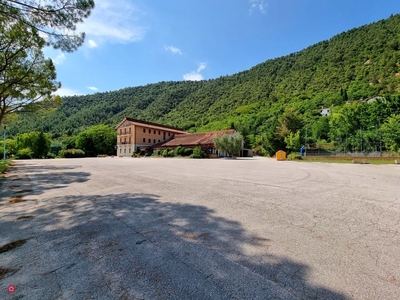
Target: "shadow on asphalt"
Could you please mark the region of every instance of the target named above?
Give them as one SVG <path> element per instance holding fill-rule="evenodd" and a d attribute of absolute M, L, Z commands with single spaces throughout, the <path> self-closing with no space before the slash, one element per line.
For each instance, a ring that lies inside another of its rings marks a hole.
<path fill-rule="evenodd" d="M 21 183 L 24 182 L 26 187 L 26 183 L 30 182 L 30 180 L 26 178 L 21 178 L 21 174 L 15 173 L 15 170 L 21 170 L 25 173 L 29 173 L 30 177 L 34 178 L 35 185 L 30 187 L 31 191 L 31 194 L 40 195 L 46 190 L 57 189 L 66 187 L 72 183 L 83 183 L 89 180 L 91 174 L 87 172 L 65 171 L 66 170 L 72 170 L 81 167 L 80 165 L 59 166 L 25 165 L 21 167 L 11 165 L 1 179 L 0 177 L 0 188 L 3 190 L 7 189 L 7 186 L 11 186 L 15 189 L 14 192 L 19 189 Z M 7 196 L 0 194 L 0 201 Z M 30 190 L 26 189 L 27 193 Z"/>
<path fill-rule="evenodd" d="M 133 281 L 135 293 L 139 291 L 144 298 L 158 299 L 179 298 L 189 292 L 187 299 L 202 298 L 212 294 L 218 300 L 218 293 L 225 295 L 224 299 L 242 299 L 252 295 L 253 278 L 260 278 L 261 282 L 279 286 L 294 298 L 307 299 L 347 299 L 344 295 L 322 287 L 314 286 L 306 281 L 311 269 L 307 266 L 286 258 L 273 255 L 268 252 L 268 247 L 274 243 L 266 236 L 248 235 L 240 223 L 220 217 L 212 210 L 204 206 L 165 202 L 157 195 L 125 193 L 102 196 L 70 196 L 41 200 L 39 207 L 30 213 L 34 218 L 22 221 L 8 221 L 0 220 L 0 228 L 11 228 L 15 231 L 26 230 L 27 225 L 34 230 L 37 242 L 42 245 L 42 251 L 47 253 L 49 273 L 53 267 L 60 279 L 67 270 L 59 269 L 60 265 L 68 265 L 69 272 L 78 273 L 81 280 L 86 281 L 82 293 L 91 285 L 106 288 L 103 292 L 105 299 L 110 291 L 116 299 L 131 299 Z M 41 182 L 41 174 L 36 175 L 42 189 L 58 188 L 70 182 L 85 181 L 90 174 L 79 172 L 66 172 L 53 177 L 46 174 Z M 194 287 L 196 280 L 183 272 L 183 279 L 174 273 L 179 272 L 181 263 L 190 269 L 196 269 L 196 275 L 203 279 L 204 293 Z M 233 285 L 228 289 L 230 283 L 234 282 L 233 277 L 248 270 L 249 278 L 237 284 L 249 287 L 247 291 Z M 262 254 L 249 254 L 244 249 L 249 247 L 256 247 L 265 249 Z M 60 282 L 60 288 L 68 291 L 69 284 Z M 32 286 L 37 286 L 41 279 L 33 277 Z M 105 284 L 92 281 L 100 275 Z M 268 287 L 264 287 L 265 296 L 268 295 Z M 12 276 L 17 278 L 23 269 Z M 216 285 L 218 291 L 211 292 Z M 94 264 L 102 267 L 93 269 Z"/>
<path fill-rule="evenodd" d="M 65 165 L 61 166 L 49 165 L 42 165 L 28 164 L 24 164 L 22 168 L 23 168 L 24 172 L 34 172 L 53 171 L 57 171 L 70 170 L 83 167 L 80 165 Z M 13 166 L 9 167 L 12 168 L 16 168 Z M 28 160 L 29 163 L 32 163 L 30 162 L 32 161 Z"/>

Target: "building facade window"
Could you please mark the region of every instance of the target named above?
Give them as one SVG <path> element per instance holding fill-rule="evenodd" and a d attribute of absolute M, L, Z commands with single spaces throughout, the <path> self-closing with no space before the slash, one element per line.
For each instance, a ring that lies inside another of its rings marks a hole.
<path fill-rule="evenodd" d="M 120 133 L 122 136 L 122 129 L 120 129 Z"/>
<path fill-rule="evenodd" d="M 131 153 L 131 148 L 129 148 L 129 153 Z"/>
<path fill-rule="evenodd" d="M 156 130 L 154 130 L 154 134 L 156 134 Z"/>
<path fill-rule="evenodd" d="M 146 131 L 145 127 L 144 129 L 143 127 L 143 133 L 147 132 Z"/>
<path fill-rule="evenodd" d="M 131 144 L 131 137 L 129 137 L 129 144 Z"/>
<path fill-rule="evenodd" d="M 168 132 L 168 136 L 170 136 L 170 132 Z"/>
<path fill-rule="evenodd" d="M 161 131 L 158 131 L 158 135 L 161 135 Z"/>
<path fill-rule="evenodd" d="M 147 139 L 143 138 L 143 142 L 147 141 L 145 140 Z"/>
<path fill-rule="evenodd" d="M 131 134 L 131 127 L 129 127 L 129 134 Z"/>
<path fill-rule="evenodd" d="M 126 153 L 126 149 L 124 149 L 124 153 Z"/>
<path fill-rule="evenodd" d="M 154 138 L 153 143 L 156 143 L 156 139 L 155 140 Z"/>
<path fill-rule="evenodd" d="M 148 139 L 148 142 L 151 143 L 151 139 Z"/>
<path fill-rule="evenodd" d="M 158 140 L 159 143 L 162 141 Z"/>
<path fill-rule="evenodd" d="M 126 134 L 126 127 L 124 130 L 124 134 Z"/>

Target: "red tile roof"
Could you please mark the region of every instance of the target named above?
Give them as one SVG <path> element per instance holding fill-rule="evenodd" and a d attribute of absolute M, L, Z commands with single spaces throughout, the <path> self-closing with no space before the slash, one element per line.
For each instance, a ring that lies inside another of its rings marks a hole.
<path fill-rule="evenodd" d="M 209 132 L 195 133 L 191 133 L 175 135 L 173 139 L 162 144 L 155 146 L 155 148 L 163 147 L 162 148 L 182 146 L 186 146 L 209 145 L 214 145 L 214 139 L 225 134 L 235 134 L 234 128 L 229 130 L 225 130 Z"/>
<path fill-rule="evenodd" d="M 173 130 L 185 132 L 183 129 L 171 126 L 165 125 L 160 124 L 146 121 L 135 119 L 129 117 L 125 117 L 116 127 L 117 128 L 121 125 L 126 121 L 131 121 L 129 122 L 137 123 L 141 125 L 148 125 L 153 126 L 160 127 Z"/>

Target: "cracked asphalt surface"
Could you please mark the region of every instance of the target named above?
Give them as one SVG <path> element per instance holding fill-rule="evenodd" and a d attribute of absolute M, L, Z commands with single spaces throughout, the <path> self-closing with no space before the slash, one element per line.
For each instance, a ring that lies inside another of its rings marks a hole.
<path fill-rule="evenodd" d="M 28 239 L 18 247 L 0 253 L 0 270 L 10 269 L 9 273 L 0 275 L 0 299 L 391 299 L 400 299 L 400 165 L 364 165 L 282 162 L 264 158 L 229 160 L 202 160 L 147 158 L 88 158 L 73 159 L 16 161 L 0 183 L 0 247 L 15 241 Z M 10 295 L 6 289 L 9 284 L 16 285 L 16 292 Z"/>

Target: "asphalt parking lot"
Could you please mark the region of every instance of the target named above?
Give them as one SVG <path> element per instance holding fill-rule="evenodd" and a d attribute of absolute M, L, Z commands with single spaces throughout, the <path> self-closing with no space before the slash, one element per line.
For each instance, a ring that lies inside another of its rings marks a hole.
<path fill-rule="evenodd" d="M 282 162 L 264 158 L 229 160 L 201 160 L 166 158 L 89 158 L 71 159 L 15 161 L 0 183 L 0 299 L 400 299 L 400 165 L 365 165 Z M 13 284 L 17 290 L 10 295 L 6 288 Z"/>

